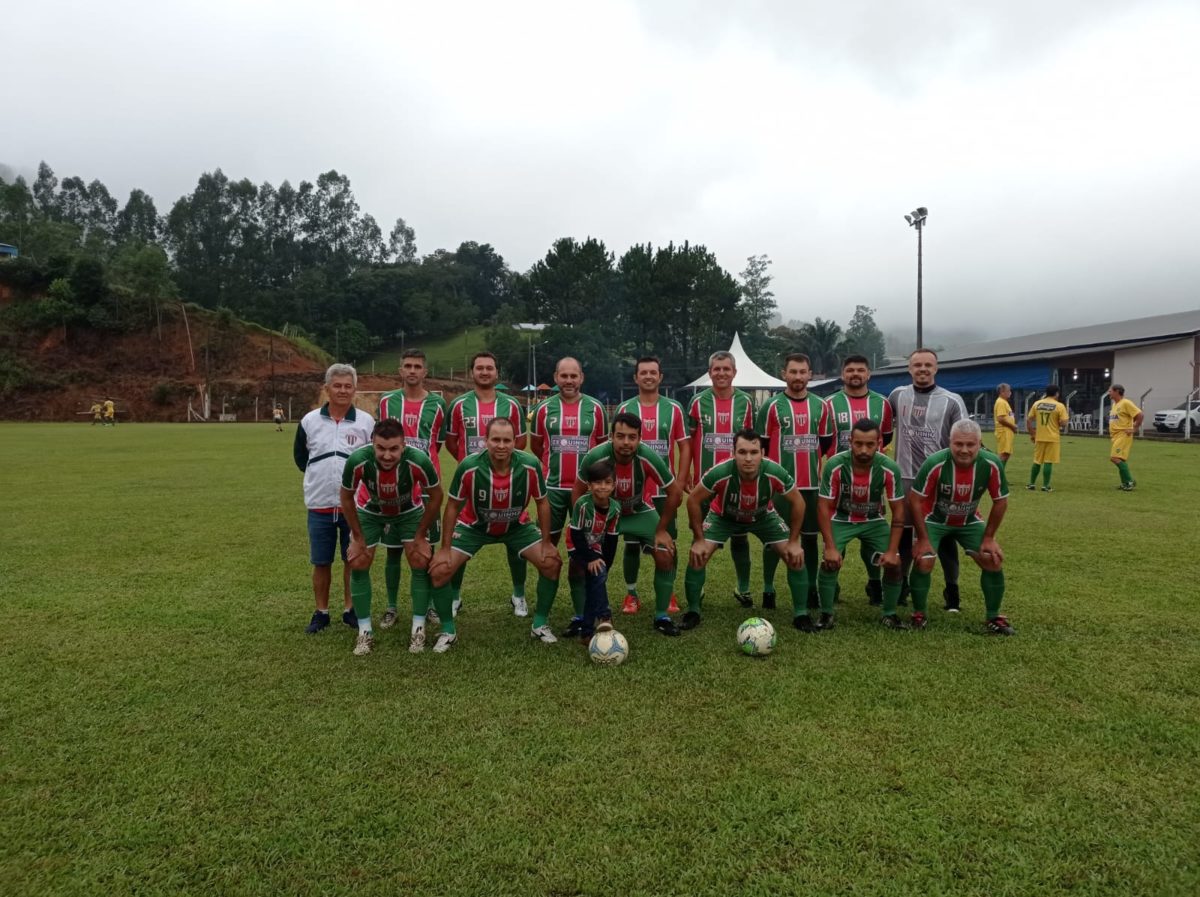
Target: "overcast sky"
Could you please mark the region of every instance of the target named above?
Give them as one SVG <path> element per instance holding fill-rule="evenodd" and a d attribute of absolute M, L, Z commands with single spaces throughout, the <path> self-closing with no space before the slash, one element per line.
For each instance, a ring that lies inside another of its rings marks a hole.
<path fill-rule="evenodd" d="M 873 305 L 886 329 L 911 327 L 915 312 L 916 237 L 901 216 L 921 204 L 931 211 L 925 235 L 926 329 L 965 327 L 1002 335 L 1200 307 L 1200 4 L 1146 0 L 741 1 L 511 2 L 59 2 L 44 0 L 9 10 L 4 108 L 0 115 L 0 163 L 31 171 L 44 158 L 59 174 L 101 179 L 123 201 L 132 186 L 145 188 L 164 212 L 203 172 L 220 167 L 232 178 L 297 182 L 334 167 L 350 177 L 361 205 L 387 230 L 398 215 L 414 226 L 422 253 L 468 240 L 492 243 L 515 269 L 527 269 L 558 236 L 597 236 L 618 254 L 634 242 L 700 241 L 736 274 L 749 254 L 769 254 L 783 318 L 848 320 L 856 303 Z"/>

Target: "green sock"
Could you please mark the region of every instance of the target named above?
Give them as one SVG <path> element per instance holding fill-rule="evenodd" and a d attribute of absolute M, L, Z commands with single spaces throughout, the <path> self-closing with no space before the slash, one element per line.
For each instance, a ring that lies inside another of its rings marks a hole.
<path fill-rule="evenodd" d="M 793 616 L 807 615 L 807 597 L 809 585 L 809 580 L 807 568 L 803 567 L 798 570 L 787 569 L 787 581 L 792 600 Z"/>
<path fill-rule="evenodd" d="M 393 549 L 389 548 L 385 565 L 385 579 L 387 594 L 387 608 L 393 610 L 397 609 L 399 592 L 401 581 L 402 569 L 401 556 L 402 550 L 398 550 L 393 558 Z"/>
<path fill-rule="evenodd" d="M 628 593 L 637 597 L 637 585 L 641 555 L 641 549 L 639 545 L 626 543 L 624 548 L 623 565 L 623 572 Z"/>
<path fill-rule="evenodd" d="M 453 603 L 455 599 L 455 591 L 453 585 L 447 584 L 432 590 L 433 603 L 440 617 L 441 632 L 456 634 L 456 628 L 453 613 Z"/>
<path fill-rule="evenodd" d="M 872 581 L 880 581 L 882 574 L 881 567 L 877 565 L 872 565 L 871 560 L 874 550 L 861 540 L 859 540 L 860 550 L 859 548 L 860 557 L 867 572 L 868 579 Z"/>
<path fill-rule="evenodd" d="M 997 571 L 986 571 L 981 571 L 980 582 L 985 601 L 986 617 L 989 621 L 1000 614 L 1000 610 L 1005 590 L 1005 581 L 1003 570 Z"/>
<path fill-rule="evenodd" d="M 527 562 L 516 552 L 510 550 L 506 553 L 512 581 L 513 597 L 525 598 L 525 586 L 527 575 Z"/>
<path fill-rule="evenodd" d="M 1030 487 L 1035 485 L 1041 468 L 1040 464 L 1036 463 L 1032 465 L 1029 482 Z"/>
<path fill-rule="evenodd" d="M 546 624 L 557 593 L 558 581 L 550 579 L 539 573 L 536 588 L 536 604 L 533 622 L 535 628 Z"/>
<path fill-rule="evenodd" d="M 780 562 L 780 558 L 777 552 L 773 548 L 768 545 L 764 545 L 762 558 L 763 570 L 763 593 L 775 593 L 774 579 L 776 571 Z"/>
<path fill-rule="evenodd" d="M 413 615 L 422 617 L 426 615 L 429 606 L 432 588 L 431 582 L 428 572 L 423 570 L 413 570 L 411 576 L 411 587 Z"/>
<path fill-rule="evenodd" d="M 659 570 L 656 566 L 654 577 L 655 601 L 655 609 L 656 617 L 667 616 L 676 573 L 672 570 Z"/>
<path fill-rule="evenodd" d="M 351 570 L 350 577 L 351 595 L 356 617 L 361 620 L 369 620 L 371 613 L 372 590 L 371 579 L 369 570 Z"/>
<path fill-rule="evenodd" d="M 931 583 L 931 573 L 922 573 L 914 567 L 909 576 L 910 595 L 914 612 L 927 613 L 928 595 Z"/>
<path fill-rule="evenodd" d="M 574 615 L 581 618 L 584 614 L 586 598 L 585 579 L 581 576 L 575 577 L 568 574 L 568 580 Z"/>
<path fill-rule="evenodd" d="M 883 591 L 883 616 L 895 615 L 902 584 L 902 580 L 891 581 L 884 578 L 882 587 Z M 926 598 L 928 591 L 928 586 L 926 586 Z M 916 602 L 914 598 L 914 609 L 916 606 Z"/>
<path fill-rule="evenodd" d="M 465 575 L 466 564 L 457 570 L 453 575 L 449 587 L 451 590 L 451 601 L 457 601 L 461 599 L 462 586 Z M 442 612 L 441 608 L 435 603 L 437 609 L 440 616 Z"/>
<path fill-rule="evenodd" d="M 1117 465 L 1118 472 L 1123 485 L 1126 485 L 1133 481 L 1132 475 L 1126 462 L 1122 460 Z"/>
<path fill-rule="evenodd" d="M 706 579 L 706 569 L 695 569 L 689 565 L 686 570 L 684 579 L 687 610 L 700 613 L 702 604 L 704 587 Z"/>
<path fill-rule="evenodd" d="M 1007 468 L 1008 458 L 1002 458 L 1002 466 L 1005 472 Z"/>
<path fill-rule="evenodd" d="M 736 579 L 736 587 L 739 594 L 746 594 L 750 592 L 751 559 L 749 541 L 746 536 L 730 538 L 730 552 L 733 562 Z"/>
<path fill-rule="evenodd" d="M 1053 471 L 1053 463 L 1045 463 L 1042 467 L 1042 473 L 1043 487 L 1049 487 Z"/>
<path fill-rule="evenodd" d="M 838 571 L 828 571 L 821 569 L 817 576 L 817 581 L 821 609 L 823 613 L 833 614 L 838 582 Z"/>

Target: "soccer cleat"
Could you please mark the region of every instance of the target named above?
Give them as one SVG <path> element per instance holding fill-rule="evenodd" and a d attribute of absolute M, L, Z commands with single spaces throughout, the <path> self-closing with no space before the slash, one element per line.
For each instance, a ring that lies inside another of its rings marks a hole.
<path fill-rule="evenodd" d="M 821 612 L 818 622 L 817 628 L 821 630 L 830 630 L 836 627 L 833 613 Z"/>
<path fill-rule="evenodd" d="M 358 619 L 353 609 L 349 609 L 344 611 L 342 618 L 344 624 L 357 630 L 358 628 Z"/>
<path fill-rule="evenodd" d="M 870 606 L 882 606 L 882 581 L 869 579 L 866 584 L 865 591 L 868 597 Z"/>
<path fill-rule="evenodd" d="M 810 616 L 806 614 L 804 615 L 798 615 L 793 618 L 793 626 L 801 632 L 814 633 L 819 630 L 819 626 L 813 622 Z"/>
<path fill-rule="evenodd" d="M 388 608 L 384 614 L 380 625 L 382 629 L 390 629 L 396 624 L 398 617 L 398 613 L 396 608 Z"/>
<path fill-rule="evenodd" d="M 689 610 L 683 616 L 677 627 L 681 630 L 690 630 L 699 626 L 701 622 L 701 617 L 698 612 Z"/>
<path fill-rule="evenodd" d="M 681 632 L 680 628 L 668 617 L 656 618 L 653 624 L 653 628 L 657 631 L 668 636 L 679 636 Z"/>
<path fill-rule="evenodd" d="M 881 624 L 885 627 L 894 630 L 906 630 L 910 627 L 895 615 L 884 615 L 881 619 Z"/>
<path fill-rule="evenodd" d="M 735 591 L 733 595 L 735 601 L 743 608 L 752 608 L 753 604 L 752 597 L 747 593 L 740 593 Z"/>
<path fill-rule="evenodd" d="M 1010 636 L 1016 634 L 1014 628 L 1010 625 L 1005 616 L 1001 615 L 985 622 L 985 631 L 989 634 Z"/>
<path fill-rule="evenodd" d="M 944 610 L 949 613 L 960 613 L 960 592 L 957 583 L 947 584 L 943 592 L 944 606 Z"/>
<path fill-rule="evenodd" d="M 773 590 L 769 592 L 765 591 L 762 594 L 762 602 L 761 607 L 765 610 L 772 610 L 776 609 L 776 594 Z"/>
<path fill-rule="evenodd" d="M 639 612 L 640 608 L 640 601 L 637 595 L 627 594 L 622 607 L 622 614 L 635 614 Z"/>
<path fill-rule="evenodd" d="M 1131 492 L 1135 490 L 1136 485 L 1136 481 L 1130 481 L 1129 483 L 1120 485 L 1118 489 L 1125 492 Z"/>
<path fill-rule="evenodd" d="M 1044 492 L 1049 493 L 1054 491 L 1053 487 L 1049 486 L 1043 486 L 1040 491 Z"/>
<path fill-rule="evenodd" d="M 678 604 L 676 595 L 672 593 L 668 608 L 668 613 L 679 613 L 680 609 Z"/>
<path fill-rule="evenodd" d="M 1026 485 L 1026 487 L 1025 487 L 1027 491 L 1036 491 L 1037 486 L 1031 483 Z"/>
<path fill-rule="evenodd" d="M 513 608 L 513 612 L 515 616 L 523 618 L 528 616 L 528 609 L 526 599 L 522 596 L 511 595 L 510 600 Z"/>
<path fill-rule="evenodd" d="M 918 612 L 913 612 L 910 623 L 911 628 L 915 630 L 920 630 L 926 628 L 927 624 L 927 620 L 925 614 Z"/>
<path fill-rule="evenodd" d="M 371 653 L 373 646 L 373 635 L 369 632 L 360 631 L 357 638 L 353 652 L 354 656 L 363 656 Z"/>
<path fill-rule="evenodd" d="M 531 627 L 530 634 L 531 638 L 535 639 L 547 644 L 552 644 L 558 641 L 548 624 L 543 624 L 542 626 L 536 627 Z"/>
<path fill-rule="evenodd" d="M 319 632 L 330 625 L 330 617 L 328 613 L 315 610 L 306 629 L 306 634 L 315 634 Z"/>
<path fill-rule="evenodd" d="M 423 652 L 426 644 L 426 635 L 424 627 L 418 627 L 416 631 L 411 634 L 409 649 L 410 653 L 418 654 Z"/>
<path fill-rule="evenodd" d="M 432 602 L 427 610 L 426 617 L 428 623 L 435 625 L 439 625 L 441 621 L 438 613 Z"/>
<path fill-rule="evenodd" d="M 439 636 L 433 648 L 433 653 L 445 653 L 457 642 L 458 638 L 456 634 L 442 632 Z"/>
<path fill-rule="evenodd" d="M 582 618 L 575 617 L 571 619 L 568 625 L 559 635 L 563 638 L 575 638 L 581 635 L 585 627 Z"/>

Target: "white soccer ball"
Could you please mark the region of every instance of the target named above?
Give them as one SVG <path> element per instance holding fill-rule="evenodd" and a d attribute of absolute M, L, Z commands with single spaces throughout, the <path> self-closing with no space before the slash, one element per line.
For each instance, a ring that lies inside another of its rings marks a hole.
<path fill-rule="evenodd" d="M 757 617 L 753 617 L 746 620 L 737 628 L 737 642 L 740 650 L 746 655 L 764 657 L 770 654 L 775 646 L 777 637 L 773 625 L 767 620 Z"/>
<path fill-rule="evenodd" d="M 629 645 L 624 636 L 616 630 L 604 630 L 596 633 L 591 640 L 588 647 L 588 655 L 593 662 L 603 665 L 620 665 L 629 655 Z"/>

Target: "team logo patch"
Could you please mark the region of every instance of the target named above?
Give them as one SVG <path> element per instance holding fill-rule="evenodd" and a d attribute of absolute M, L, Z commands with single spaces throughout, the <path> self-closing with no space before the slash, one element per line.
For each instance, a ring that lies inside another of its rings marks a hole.
<path fill-rule="evenodd" d="M 345 434 L 345 440 L 347 444 L 352 446 L 358 443 L 358 434 L 350 433 Z"/>

